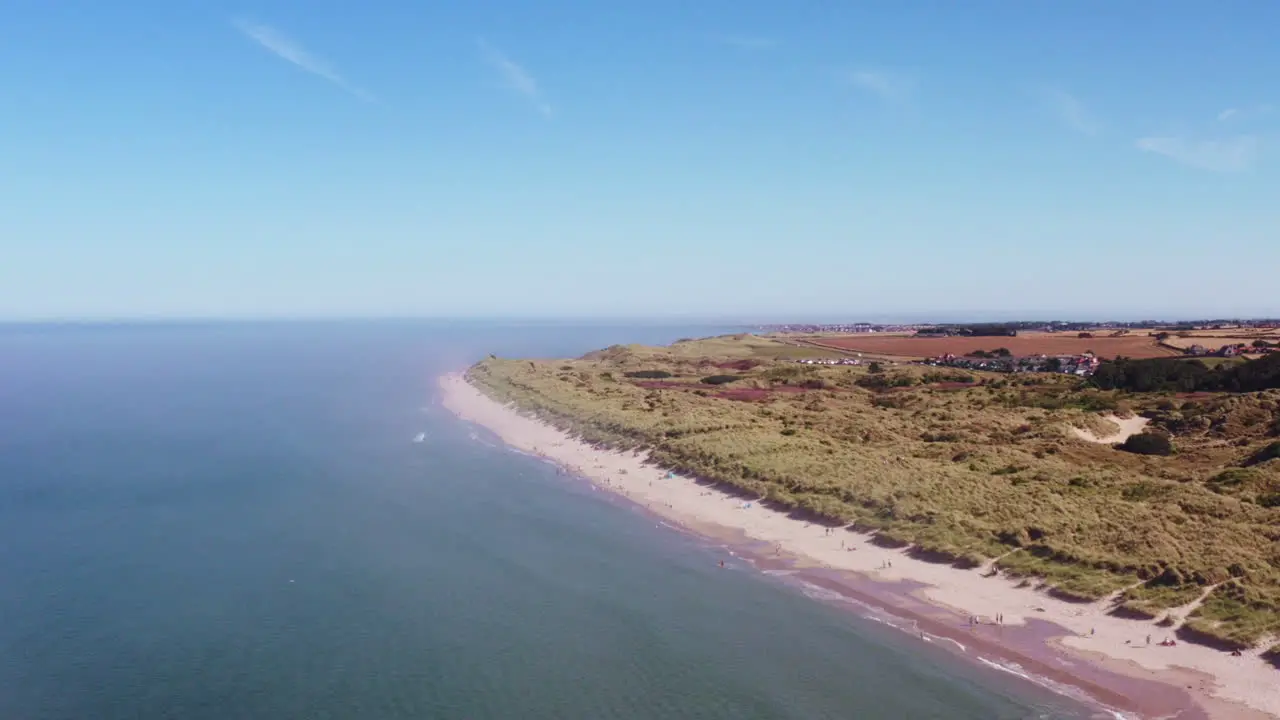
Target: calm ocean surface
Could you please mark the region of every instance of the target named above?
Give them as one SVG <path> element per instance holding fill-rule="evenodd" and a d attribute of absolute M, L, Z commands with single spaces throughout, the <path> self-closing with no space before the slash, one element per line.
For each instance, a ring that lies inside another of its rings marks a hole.
<path fill-rule="evenodd" d="M 435 404 L 435 377 L 494 352 L 504 356 L 564 356 L 619 342 L 666 342 L 716 328 L 518 326 L 372 323 L 39 327 L 0 327 L 0 716 L 3 720 L 450 718 L 608 719 L 1087 718 L 1079 707 L 999 672 L 960 660 L 850 611 L 819 602 L 758 572 L 719 570 L 717 549 L 668 529 L 531 459 L 499 448 Z"/>

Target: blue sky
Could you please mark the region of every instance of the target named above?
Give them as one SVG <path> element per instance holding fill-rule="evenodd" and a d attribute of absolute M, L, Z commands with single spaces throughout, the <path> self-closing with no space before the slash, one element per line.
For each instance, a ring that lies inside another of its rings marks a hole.
<path fill-rule="evenodd" d="M 1280 315 L 1280 187 L 1275 149 L 1280 142 L 1280 4 L 1268 2 L 761 2 L 756 0 L 426 3 L 408 0 L 280 2 L 21 0 L 6 7 L 0 33 L 0 318 L 391 316 L 658 316 L 755 318 L 884 317 L 930 314 L 1097 316 Z"/>

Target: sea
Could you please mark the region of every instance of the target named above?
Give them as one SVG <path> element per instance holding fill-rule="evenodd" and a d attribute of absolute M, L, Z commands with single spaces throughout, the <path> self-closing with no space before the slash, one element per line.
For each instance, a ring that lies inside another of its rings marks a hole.
<path fill-rule="evenodd" d="M 662 343 L 731 329 L 642 325 L 389 321 L 0 325 L 0 718 L 6 720 L 489 719 L 998 719 L 1097 717 L 1086 705 L 882 622 L 870 611 L 827 599 L 727 554 L 725 547 L 671 528 L 538 460 L 506 449 L 488 431 L 463 423 L 440 405 L 435 378 L 485 357 L 565 357 L 617 343 Z"/>

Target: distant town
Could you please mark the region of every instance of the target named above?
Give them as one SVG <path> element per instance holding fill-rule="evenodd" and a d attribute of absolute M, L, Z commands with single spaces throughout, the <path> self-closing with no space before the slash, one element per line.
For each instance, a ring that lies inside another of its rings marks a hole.
<path fill-rule="evenodd" d="M 850 333 L 898 333 L 911 332 L 935 335 L 960 334 L 972 334 L 972 328 L 998 327 L 1019 331 L 1064 332 L 1096 330 L 1141 329 L 1179 331 L 1204 330 L 1218 330 L 1230 328 L 1249 329 L 1280 328 L 1280 319 L 1216 319 L 1188 321 L 1165 321 L 1149 320 L 1128 322 L 1116 321 L 1027 321 L 976 323 L 918 323 L 912 324 L 834 323 L 823 324 L 803 323 L 768 324 L 757 326 L 757 330 L 768 333 L 816 333 L 827 334 Z"/>
<path fill-rule="evenodd" d="M 1280 352 L 1280 319 L 1230 320 L 1112 322 L 1026 321 L 1017 322 L 952 324 L 798 323 L 759 326 L 759 331 L 793 336 L 796 343 L 839 350 L 852 356 L 839 358 L 805 358 L 798 363 L 828 365 L 861 365 L 864 352 L 870 356 L 866 362 L 885 361 L 1009 373 L 1032 372 L 1062 373 L 1085 377 L 1092 375 L 1104 360 L 1131 357 L 1235 358 Z"/>

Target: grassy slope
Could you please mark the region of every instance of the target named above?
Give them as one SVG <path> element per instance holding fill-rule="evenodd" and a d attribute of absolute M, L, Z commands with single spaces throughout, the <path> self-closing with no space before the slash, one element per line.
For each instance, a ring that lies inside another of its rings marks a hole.
<path fill-rule="evenodd" d="M 682 471 L 721 482 L 781 505 L 877 531 L 883 542 L 909 543 L 928 556 L 970 565 L 995 556 L 1005 573 L 1041 578 L 1059 594 L 1080 599 L 1096 599 L 1126 588 L 1116 602 L 1124 611 L 1154 617 L 1197 598 L 1207 586 L 1217 586 L 1188 620 L 1188 629 L 1208 640 L 1246 647 L 1280 631 L 1280 507 L 1266 507 L 1257 499 L 1280 489 L 1280 460 L 1249 469 L 1247 477 L 1220 479 L 1220 473 L 1267 442 L 1266 433 L 1280 415 L 1280 393 L 1224 398 L 1181 409 L 1167 398 L 1116 395 L 1078 389 L 1076 380 L 1062 376 L 970 376 L 973 386 L 959 386 L 929 367 L 890 366 L 877 378 L 911 386 L 872 390 L 863 386 L 878 380 L 864 368 L 803 366 L 786 359 L 822 353 L 748 335 L 681 342 L 668 348 L 616 347 L 563 361 L 487 360 L 468 371 L 474 383 L 591 441 L 613 446 L 650 448 L 656 460 Z M 1158 423 L 1177 429 L 1178 456 L 1164 458 L 1141 457 L 1066 437 L 1067 425 L 1090 426 L 1098 411 L 1126 405 L 1152 410 Z M 634 370 L 667 370 L 688 387 L 643 388 L 623 375 Z M 775 389 L 762 402 L 738 402 L 717 396 L 722 390 Z M 723 387 L 699 387 L 698 378 L 715 374 L 740 374 L 742 378 Z M 714 364 L 747 357 L 762 364 L 747 370 L 724 369 Z M 793 393 L 803 384 L 824 387 Z"/>

